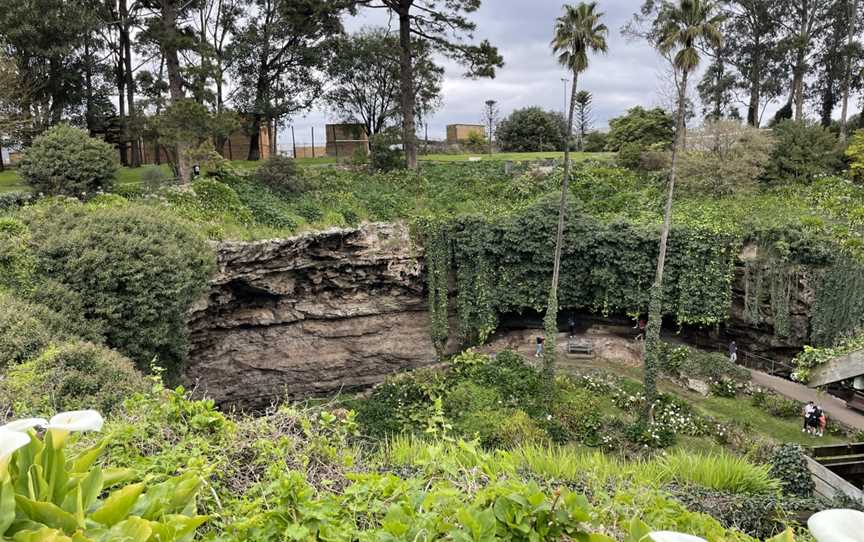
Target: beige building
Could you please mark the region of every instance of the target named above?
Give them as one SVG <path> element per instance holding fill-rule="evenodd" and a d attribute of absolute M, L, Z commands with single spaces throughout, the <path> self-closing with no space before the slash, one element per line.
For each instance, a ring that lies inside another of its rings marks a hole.
<path fill-rule="evenodd" d="M 341 158 L 351 158 L 358 151 L 368 155 L 369 149 L 369 143 L 368 136 L 364 124 L 328 124 L 326 127 L 326 155 L 330 157 Z"/>
<path fill-rule="evenodd" d="M 474 124 L 453 124 L 447 126 L 447 144 L 457 144 L 468 140 L 472 133 L 479 133 L 485 140 L 486 134 L 486 128 L 484 125 Z"/>

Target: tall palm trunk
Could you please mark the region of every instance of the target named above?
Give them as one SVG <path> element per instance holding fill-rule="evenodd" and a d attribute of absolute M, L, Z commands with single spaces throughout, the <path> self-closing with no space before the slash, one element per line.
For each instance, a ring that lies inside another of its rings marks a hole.
<path fill-rule="evenodd" d="M 851 1 L 851 12 L 849 15 L 849 26 L 847 40 L 846 62 L 843 85 L 843 91 L 839 138 L 841 143 L 845 142 L 848 132 L 848 105 L 850 94 L 852 71 L 852 45 L 854 40 L 856 27 L 858 6 L 858 0 Z"/>
<path fill-rule="evenodd" d="M 647 405 L 646 415 L 650 415 L 653 403 L 657 394 L 656 380 L 659 362 L 658 355 L 663 312 L 663 283 L 665 262 L 669 235 L 671 226 L 673 200 L 679 154 L 682 150 L 685 130 L 686 96 L 689 73 L 685 69 L 679 89 L 676 134 L 672 152 L 672 161 L 667 190 L 667 197 L 664 213 L 664 220 L 661 232 L 659 251 L 655 279 L 650 293 L 649 314 L 645 339 L 644 366 L 644 387 Z"/>
<path fill-rule="evenodd" d="M 553 273 L 544 322 L 545 340 L 544 361 L 544 371 L 547 383 L 552 381 L 556 356 L 558 304 L 558 288 L 559 282 L 567 197 L 572 164 L 570 152 L 570 143 L 572 139 L 578 81 L 578 72 L 574 72 L 573 82 L 570 99 L 567 135 L 565 144 L 564 173 L 560 203 L 554 255 Z"/>

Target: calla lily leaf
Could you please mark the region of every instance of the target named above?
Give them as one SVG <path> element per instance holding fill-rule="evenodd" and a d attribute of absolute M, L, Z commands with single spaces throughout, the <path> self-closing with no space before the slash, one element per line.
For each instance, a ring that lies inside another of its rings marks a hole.
<path fill-rule="evenodd" d="M 45 427 L 48 423 L 48 421 L 42 418 L 28 418 L 26 419 L 16 420 L 0 427 L 0 430 L 5 430 L 17 432 L 26 432 L 37 427 Z"/>
<path fill-rule="evenodd" d="M 657 531 L 649 533 L 648 537 L 655 542 L 706 542 L 705 540 L 699 537 L 687 534 L 670 531 Z"/>
<path fill-rule="evenodd" d="M 864 513 L 853 510 L 834 509 L 817 513 L 808 520 L 808 528 L 815 539 L 819 542 L 858 542 L 861 538 L 861 534 L 864 530 Z"/>

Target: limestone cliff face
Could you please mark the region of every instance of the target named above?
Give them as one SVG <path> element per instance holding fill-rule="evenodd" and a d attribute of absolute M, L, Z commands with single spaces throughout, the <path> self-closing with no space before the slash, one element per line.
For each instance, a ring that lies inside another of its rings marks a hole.
<path fill-rule="evenodd" d="M 429 334 L 430 317 L 427 311 L 422 249 L 414 245 L 405 225 L 369 224 L 357 229 L 316 232 L 288 239 L 249 243 L 229 242 L 217 245 L 219 267 L 208 294 L 191 312 L 189 324 L 191 339 L 190 361 L 185 375 L 187 382 L 225 406 L 264 408 L 278 400 L 305 398 L 361 389 L 379 383 L 391 374 L 434 364 L 436 356 Z M 763 318 L 758 324 L 747 321 L 744 309 L 745 292 L 744 263 L 749 258 L 745 249 L 734 277 L 731 316 L 720 336 L 713 330 L 685 330 L 682 339 L 715 351 L 733 337 L 741 349 L 778 360 L 787 360 L 804 345 L 809 335 L 809 318 L 815 296 L 804 274 L 792 292 L 789 336 L 777 339 L 768 299 L 761 300 Z M 539 317 L 534 321 L 524 320 L 523 327 L 540 327 Z"/>
<path fill-rule="evenodd" d="M 365 387 L 382 381 L 387 375 L 432 364 L 436 357 L 429 333 L 429 318 L 426 308 L 422 262 L 405 226 L 376 224 L 350 230 L 332 230 L 281 240 L 247 243 L 223 243 L 218 246 L 218 271 L 207 297 L 193 308 L 190 319 L 191 350 L 186 379 L 220 404 L 259 408 L 281 399 L 297 399 Z"/>

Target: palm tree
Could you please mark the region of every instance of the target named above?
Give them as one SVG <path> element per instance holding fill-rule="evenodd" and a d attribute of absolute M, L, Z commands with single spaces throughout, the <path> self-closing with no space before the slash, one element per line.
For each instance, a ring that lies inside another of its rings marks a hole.
<path fill-rule="evenodd" d="M 559 211 L 552 281 L 544 324 L 546 339 L 546 348 L 544 358 L 544 370 L 550 381 L 554 370 L 557 330 L 558 299 L 557 295 L 559 280 L 566 204 L 571 168 L 570 144 L 572 140 L 575 108 L 579 74 L 587 70 L 589 62 L 588 53 L 607 52 L 608 27 L 599 22 L 603 14 L 596 11 L 597 2 L 583 2 L 576 6 L 564 5 L 565 14 L 556 20 L 555 34 L 551 44 L 560 64 L 572 72 L 573 78 L 569 108 L 568 130 L 565 147 L 565 169 Z"/>
<path fill-rule="evenodd" d="M 677 125 L 672 154 L 672 160 L 667 189 L 667 195 L 655 279 L 650 293 L 649 314 L 645 338 L 644 369 L 644 387 L 650 416 L 650 407 L 656 396 L 656 376 L 658 368 L 658 346 L 662 321 L 663 276 L 670 226 L 678 159 L 682 149 L 686 130 L 685 121 L 688 77 L 697 67 L 700 61 L 699 45 L 706 45 L 715 50 L 723 46 L 723 38 L 720 31 L 722 16 L 715 14 L 715 6 L 708 0 L 680 0 L 680 4 L 667 6 L 658 16 L 657 25 L 660 29 L 657 38 L 656 46 L 660 53 L 671 58 L 674 67 L 680 78 L 678 85 Z"/>

